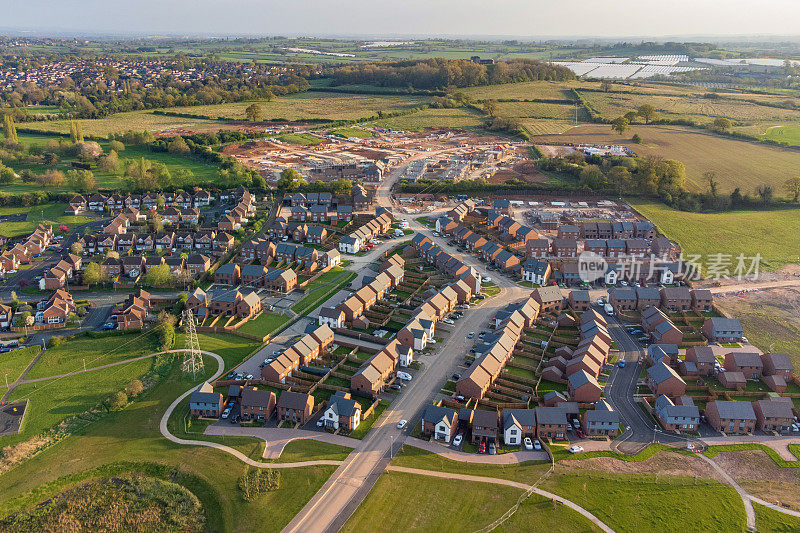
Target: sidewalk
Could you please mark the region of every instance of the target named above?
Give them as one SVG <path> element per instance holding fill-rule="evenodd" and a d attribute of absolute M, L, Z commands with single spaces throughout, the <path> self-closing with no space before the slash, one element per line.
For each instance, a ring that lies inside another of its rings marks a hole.
<path fill-rule="evenodd" d="M 549 457 L 546 451 L 525 451 L 513 452 L 495 455 L 469 453 L 451 449 L 437 441 L 427 441 L 409 436 L 405 438 L 404 444 L 422 449 L 440 455 L 445 458 L 456 461 L 472 463 L 477 463 L 503 465 L 515 464 L 526 461 L 549 461 Z"/>
<path fill-rule="evenodd" d="M 763 444 L 773 449 L 781 458 L 791 461 L 795 461 L 799 459 L 789 451 L 788 444 L 800 444 L 800 438 L 789 436 L 780 436 L 776 437 L 770 436 L 742 435 L 744 436 L 727 436 L 705 437 L 700 439 L 709 446 L 720 445 L 745 444 Z"/>
<path fill-rule="evenodd" d="M 290 441 L 300 439 L 310 439 L 356 449 L 360 447 L 361 441 L 353 438 L 322 432 L 311 431 L 299 429 L 252 427 L 243 427 L 236 425 L 226 426 L 209 425 L 203 433 L 207 435 L 241 436 L 254 437 L 265 441 L 264 459 L 279 459 L 284 448 Z"/>

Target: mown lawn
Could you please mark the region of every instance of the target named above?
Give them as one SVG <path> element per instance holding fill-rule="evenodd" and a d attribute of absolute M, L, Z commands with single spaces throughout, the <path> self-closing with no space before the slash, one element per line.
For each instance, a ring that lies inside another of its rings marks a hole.
<path fill-rule="evenodd" d="M 83 335 L 71 340 L 65 340 L 57 347 L 47 349 L 25 378 L 30 379 L 59 375 L 84 369 L 84 364 L 86 369 L 154 353 L 158 351 L 158 341 L 155 334 L 147 332 L 121 335 L 113 335 L 93 337 Z"/>
<path fill-rule="evenodd" d="M 11 351 L 4 353 L 0 353 L 0 376 L 3 380 L 0 383 L 5 384 L 6 380 L 9 384 L 16 380 L 39 352 L 40 346 L 30 346 Z"/>
<path fill-rule="evenodd" d="M 343 287 L 350 283 L 358 274 L 350 272 L 345 274 L 340 273 L 336 278 L 340 278 L 336 283 L 328 282 L 327 284 L 318 286 L 306 292 L 306 295 L 299 301 L 292 306 L 292 310 L 301 315 L 306 314 L 325 302 Z"/>
<path fill-rule="evenodd" d="M 144 393 L 140 399 L 121 411 L 112 413 L 85 428 L 80 434 L 69 437 L 0 477 L 0 516 L 5 516 L 21 508 L 27 508 L 79 483 L 84 479 L 95 476 L 94 468 L 141 471 L 151 464 L 164 465 L 196 480 L 190 487 L 202 502 L 209 531 L 250 531 L 256 522 L 260 531 L 279 532 L 326 481 L 336 467 L 314 467 L 282 469 L 280 473 L 280 485 L 277 490 L 265 493 L 252 502 L 244 502 L 237 486 L 239 476 L 246 472 L 243 463 L 227 453 L 209 448 L 175 444 L 162 437 L 158 428 L 162 414 L 177 395 L 195 385 L 216 370 L 216 364 L 208 359 L 204 375 L 194 380 L 180 371 L 180 365 L 176 362 L 166 380 Z M 90 390 L 89 383 L 83 389 Z"/>
<path fill-rule="evenodd" d="M 505 486 L 438 478 L 421 475 L 396 472 L 387 472 L 382 475 L 371 492 L 343 528 L 343 532 L 390 532 L 395 531 L 448 532 L 475 531 L 487 526 L 502 516 L 517 500 L 522 493 L 520 489 Z M 498 531 L 529 531 L 570 532 L 598 531 L 590 521 L 561 505 L 554 505 L 544 497 L 532 495 Z"/>
<path fill-rule="evenodd" d="M 260 343 L 230 334 L 197 333 L 200 349 L 216 353 L 222 357 L 225 362 L 225 367 L 229 369 L 239 364 L 257 348 L 260 347 Z M 183 333 L 176 333 L 175 348 L 180 349 L 184 347 L 185 337 Z"/>
<path fill-rule="evenodd" d="M 55 232 L 62 223 L 70 228 L 75 225 L 90 222 L 94 218 L 81 215 L 74 216 L 63 214 L 68 204 L 64 203 L 58 202 L 41 205 L 28 207 L 0 207 L 0 215 L 6 215 L 27 213 L 27 220 L 19 222 L 3 222 L 1 234 L 8 236 L 14 236 L 27 234 L 32 232 L 39 223 L 48 223 L 54 225 Z M 30 190 L 39 189 L 39 187 L 35 187 Z"/>
<path fill-rule="evenodd" d="M 741 533 L 746 523 L 743 503 L 733 488 L 713 481 L 697 478 L 670 476 L 655 476 L 639 474 L 610 474 L 585 471 L 578 474 L 555 473 L 545 480 L 541 488 L 573 501 L 594 514 L 612 528 L 618 531 L 660 532 L 667 531 L 708 531 Z"/>
<path fill-rule="evenodd" d="M 246 322 L 235 331 L 253 335 L 260 336 L 264 336 L 272 332 L 290 320 L 287 315 L 280 315 L 271 313 L 264 311 L 256 318 Z"/>
<path fill-rule="evenodd" d="M 701 254 L 703 264 L 710 254 L 726 254 L 732 256 L 731 275 L 737 264 L 736 258 L 741 254 L 750 257 L 761 254 L 761 269 L 776 270 L 788 263 L 800 263 L 800 232 L 786 232 L 786 227 L 800 227 L 800 208 L 763 211 L 738 211 L 708 214 L 677 211 L 663 204 L 629 199 L 631 205 L 654 223 L 662 233 L 680 244 L 684 254 Z"/>
<path fill-rule="evenodd" d="M 297 439 L 289 442 L 284 448 L 279 459 L 273 462 L 288 462 L 286 463 L 314 460 L 345 460 L 353 449 L 312 439 Z"/>

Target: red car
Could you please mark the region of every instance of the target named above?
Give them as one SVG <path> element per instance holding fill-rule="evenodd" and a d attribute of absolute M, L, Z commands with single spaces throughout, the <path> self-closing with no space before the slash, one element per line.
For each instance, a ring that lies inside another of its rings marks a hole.
<path fill-rule="evenodd" d="M 486 452 L 486 446 L 485 442 L 482 442 L 479 444 L 478 453 L 485 454 Z"/>
<path fill-rule="evenodd" d="M 576 428 L 576 434 L 577 434 L 579 438 L 584 439 L 586 438 L 586 434 L 584 433 L 582 429 L 578 428 L 577 430 Z"/>

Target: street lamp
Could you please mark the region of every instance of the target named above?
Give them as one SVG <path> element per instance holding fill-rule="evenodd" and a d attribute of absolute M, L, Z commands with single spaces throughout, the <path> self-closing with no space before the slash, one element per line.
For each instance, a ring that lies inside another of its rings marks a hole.
<path fill-rule="evenodd" d="M 390 459 L 393 455 L 393 443 L 394 437 L 393 435 L 389 435 L 390 443 Z"/>

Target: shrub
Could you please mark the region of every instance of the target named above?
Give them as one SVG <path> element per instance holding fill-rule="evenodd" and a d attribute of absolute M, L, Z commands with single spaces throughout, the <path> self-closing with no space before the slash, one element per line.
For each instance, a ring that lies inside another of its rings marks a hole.
<path fill-rule="evenodd" d="M 278 489 L 280 484 L 280 477 L 279 473 L 271 469 L 250 469 L 248 466 L 248 470 L 238 479 L 238 486 L 242 494 L 242 498 L 248 502 L 253 502 L 261 493 L 272 491 Z"/>

